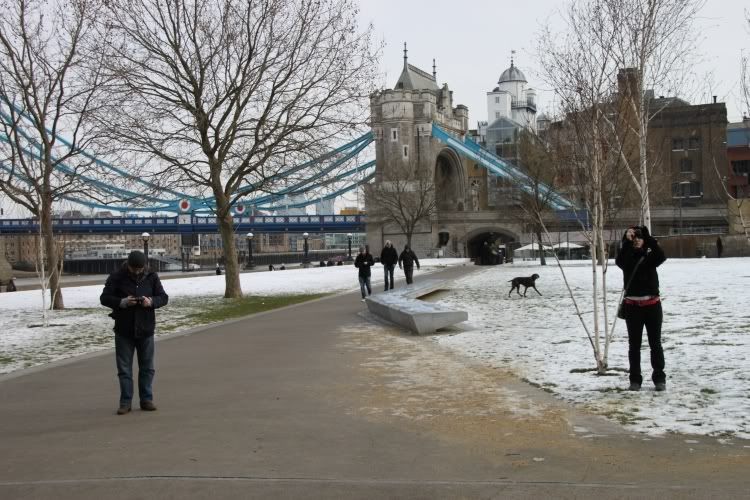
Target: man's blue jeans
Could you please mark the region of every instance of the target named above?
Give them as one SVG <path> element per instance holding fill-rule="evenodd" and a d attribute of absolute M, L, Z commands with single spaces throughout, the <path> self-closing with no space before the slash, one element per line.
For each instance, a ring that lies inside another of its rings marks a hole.
<path fill-rule="evenodd" d="M 134 353 L 137 352 L 138 362 L 138 381 L 139 397 L 141 402 L 153 400 L 152 385 L 154 374 L 154 336 L 132 338 L 119 335 L 115 335 L 115 349 L 117 369 L 120 388 L 120 406 L 130 406 L 133 396 L 133 377 L 132 368 Z"/>
<path fill-rule="evenodd" d="M 362 298 L 364 299 L 368 294 L 369 296 L 372 292 L 371 289 L 370 278 L 369 276 L 365 277 L 360 276 L 359 278 L 359 282 L 361 291 Z M 365 288 L 367 292 L 367 295 L 365 293 Z"/>

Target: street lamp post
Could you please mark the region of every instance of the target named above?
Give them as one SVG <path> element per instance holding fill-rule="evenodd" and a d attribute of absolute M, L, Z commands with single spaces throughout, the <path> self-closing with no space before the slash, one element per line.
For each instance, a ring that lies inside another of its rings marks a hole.
<path fill-rule="evenodd" d="M 685 191 L 684 187 L 690 185 L 690 181 L 682 181 L 678 183 L 679 189 L 679 196 L 675 197 L 678 199 L 679 207 L 679 228 L 678 245 L 678 249 L 679 257 L 683 259 L 683 246 L 682 242 L 683 234 L 683 213 L 682 209 L 683 205 L 683 199 L 686 198 Z"/>
<path fill-rule="evenodd" d="M 303 267 L 308 267 L 309 263 L 308 252 L 308 239 L 309 235 L 307 232 L 303 233 L 304 243 L 304 250 Z"/>
<path fill-rule="evenodd" d="M 347 261 L 351 261 L 352 259 L 352 233 L 348 233 L 347 235 L 348 241 L 348 254 Z"/>
<path fill-rule="evenodd" d="M 149 254 L 149 250 L 148 243 L 150 238 L 150 234 L 148 232 L 144 232 L 141 236 L 143 241 L 143 251 L 146 259 L 146 263 L 148 264 Z"/>
<path fill-rule="evenodd" d="M 248 232 L 250 233 L 247 233 L 246 237 L 248 244 L 248 252 L 247 269 L 254 269 L 253 253 L 252 246 L 252 240 L 254 236 L 252 232 Z"/>

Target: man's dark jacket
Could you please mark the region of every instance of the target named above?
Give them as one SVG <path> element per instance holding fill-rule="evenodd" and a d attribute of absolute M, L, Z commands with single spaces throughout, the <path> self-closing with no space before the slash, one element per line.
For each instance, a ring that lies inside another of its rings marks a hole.
<path fill-rule="evenodd" d="M 388 247 L 384 247 L 381 253 L 380 260 L 381 264 L 385 266 L 395 266 L 398 260 L 398 254 L 396 250 L 393 246 Z"/>
<path fill-rule="evenodd" d="M 632 241 L 623 238 L 621 251 L 616 258 L 616 265 L 623 270 L 623 286 L 626 286 L 639 260 L 643 258 L 625 294 L 627 296 L 659 296 L 659 281 L 656 268 L 667 259 L 657 240 L 650 236 L 645 236 L 643 246 L 639 249 L 635 248 Z"/>
<path fill-rule="evenodd" d="M 413 267 L 415 263 L 418 268 L 420 265 L 418 259 L 414 252 L 410 249 L 405 249 L 400 255 L 398 261 L 399 266 L 403 265 L 405 267 Z"/>
<path fill-rule="evenodd" d="M 154 335 L 155 323 L 155 309 L 162 307 L 168 303 L 168 296 L 164 290 L 157 274 L 148 270 L 137 278 L 129 272 L 127 265 L 123 265 L 120 269 L 112 273 L 108 278 L 100 298 L 101 304 L 112 309 L 111 317 L 115 320 L 114 330 L 116 334 L 128 337 L 147 337 Z M 121 299 L 129 296 L 140 297 L 150 297 L 152 301 L 152 308 L 146 308 L 138 304 L 124 308 L 120 308 Z"/>
<path fill-rule="evenodd" d="M 374 264 L 374 260 L 372 255 L 368 253 L 362 254 L 361 253 L 357 255 L 354 265 L 359 269 L 358 276 L 364 278 L 371 277 L 371 268 Z"/>

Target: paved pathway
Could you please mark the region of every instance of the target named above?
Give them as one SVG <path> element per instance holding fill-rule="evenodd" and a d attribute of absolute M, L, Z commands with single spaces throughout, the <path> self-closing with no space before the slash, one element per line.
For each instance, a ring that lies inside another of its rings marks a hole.
<path fill-rule="evenodd" d="M 356 292 L 262 314 L 157 342 L 156 402 L 160 410 L 116 416 L 117 388 L 112 352 L 0 378 L 0 498 L 74 499 L 131 498 L 335 498 L 358 499 L 389 498 L 748 498 L 750 451 L 741 441 L 724 447 L 707 438 L 692 440 L 682 436 L 646 441 L 571 408 L 499 371 L 475 365 L 441 349 L 430 338 L 412 337 L 388 325 L 371 322 Z M 468 268 L 451 268 L 439 274 L 448 278 L 467 272 Z"/>

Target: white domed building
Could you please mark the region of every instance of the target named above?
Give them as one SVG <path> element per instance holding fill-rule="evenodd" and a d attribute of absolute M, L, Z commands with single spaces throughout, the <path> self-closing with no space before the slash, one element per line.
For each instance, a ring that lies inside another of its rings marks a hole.
<path fill-rule="evenodd" d="M 492 91 L 487 93 L 488 122 L 490 126 L 497 120 L 503 118 L 509 119 L 521 126 L 536 131 L 536 91 L 532 88 L 528 87 L 528 83 L 524 74 L 514 63 L 511 58 L 511 65 L 501 75 L 498 81 L 498 85 Z"/>

